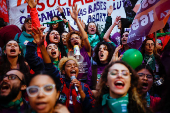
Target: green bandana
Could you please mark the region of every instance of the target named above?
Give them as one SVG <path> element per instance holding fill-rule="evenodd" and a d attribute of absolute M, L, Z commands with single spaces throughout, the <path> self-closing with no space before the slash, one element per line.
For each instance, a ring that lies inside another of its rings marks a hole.
<path fill-rule="evenodd" d="M 149 67 L 150 66 L 152 70 L 155 70 L 155 58 L 153 54 L 152 55 L 148 55 L 144 54 L 144 60 L 148 65 L 149 63 Z M 151 57 L 152 59 L 149 61 L 148 61 Z"/>
<path fill-rule="evenodd" d="M 58 67 L 59 61 L 53 61 L 54 66 L 58 69 Z"/>
<path fill-rule="evenodd" d="M 91 35 L 88 34 L 88 39 L 91 46 L 93 50 L 94 48 L 100 41 L 99 36 L 97 34 Z"/>
<path fill-rule="evenodd" d="M 6 108 L 9 108 L 13 106 L 18 108 L 17 109 L 18 113 L 22 113 L 20 111 L 20 105 L 22 101 L 23 103 L 23 99 L 21 97 L 20 100 L 16 100 L 15 102 L 8 102 L 10 103 L 3 105 L 5 104 L 0 104 L 2 106 Z"/>
<path fill-rule="evenodd" d="M 159 33 L 155 34 L 157 35 L 157 37 L 165 36 L 170 34 L 170 32 L 165 32 L 167 33 Z"/>
<path fill-rule="evenodd" d="M 105 94 L 104 96 L 103 94 L 102 102 L 102 106 L 103 106 L 107 104 L 113 113 L 128 113 L 128 111 L 127 106 L 129 102 L 128 97 L 128 93 L 126 96 L 118 98 L 115 99 L 109 96 L 109 94 Z"/>

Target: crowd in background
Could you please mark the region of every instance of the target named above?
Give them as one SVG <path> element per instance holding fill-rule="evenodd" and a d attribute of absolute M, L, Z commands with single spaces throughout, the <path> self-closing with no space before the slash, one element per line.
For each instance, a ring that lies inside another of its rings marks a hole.
<path fill-rule="evenodd" d="M 97 24 L 94 22 L 90 22 L 86 25 L 78 16 L 79 10 L 75 4 L 70 11 L 70 15 L 75 22 L 79 30 L 75 30 L 69 23 L 69 22 L 65 16 L 61 7 L 57 7 L 57 10 L 61 13 L 62 17 L 56 16 L 52 17 L 49 23 L 50 27 L 46 33 L 43 33 L 46 28 L 40 24 L 36 7 L 37 3 L 33 0 L 26 0 L 30 8 L 30 14 L 31 18 L 26 18 L 22 26 L 21 31 L 16 25 L 8 25 L 6 26 L 2 18 L 0 18 L 0 46 L 2 49 L 2 53 L 0 57 L 0 113 L 73 113 L 154 113 L 170 113 L 170 106 L 169 99 L 170 90 L 168 86 L 170 71 L 170 40 L 169 24 L 167 23 L 164 28 L 150 35 L 143 37 L 143 42 L 139 50 L 143 58 L 142 63 L 135 68 L 124 61 L 122 61 L 122 57 L 126 51 L 132 49 L 127 43 L 130 28 L 132 21 L 119 16 L 112 22 L 113 5 L 107 9 L 107 15 L 105 27 L 101 33 L 99 33 Z M 110 35 L 114 27 L 118 27 L 119 31 L 111 35 Z"/>

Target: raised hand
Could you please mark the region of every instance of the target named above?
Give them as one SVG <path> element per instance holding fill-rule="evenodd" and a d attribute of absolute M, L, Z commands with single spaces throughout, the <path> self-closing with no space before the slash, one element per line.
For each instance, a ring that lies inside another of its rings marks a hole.
<path fill-rule="evenodd" d="M 26 1 L 31 8 L 36 8 L 37 2 L 37 0 L 26 0 Z"/>
<path fill-rule="evenodd" d="M 44 43 L 44 37 L 43 33 L 40 29 L 40 28 L 35 29 L 34 27 L 32 31 L 33 33 L 34 34 L 30 34 L 33 36 L 34 40 L 35 43 L 39 46 L 43 45 Z"/>
<path fill-rule="evenodd" d="M 80 19 L 78 19 L 82 27 L 85 29 L 85 25 L 86 26 L 84 22 L 84 21 L 79 18 Z"/>
<path fill-rule="evenodd" d="M 72 5 L 72 13 L 70 9 L 69 11 L 70 13 L 72 18 L 75 20 L 78 20 L 78 14 L 80 10 L 80 7 L 77 11 L 77 5 L 76 3 L 73 7 Z"/>
<path fill-rule="evenodd" d="M 115 50 L 114 54 L 113 54 L 111 62 L 119 61 L 122 57 L 124 55 L 121 55 L 118 57 L 119 50 L 122 48 L 120 44 Z"/>
<path fill-rule="evenodd" d="M 67 21 L 69 24 L 69 21 L 65 19 L 63 19 L 63 20 L 66 25 Z"/>
<path fill-rule="evenodd" d="M 73 85 L 74 83 L 76 87 L 77 86 L 79 92 L 83 91 L 82 88 L 82 87 L 80 83 L 77 79 L 73 79 L 71 82 Z"/>
<path fill-rule="evenodd" d="M 63 6 L 62 8 L 59 6 L 57 6 L 57 10 L 61 13 L 63 13 Z"/>
<path fill-rule="evenodd" d="M 107 10 L 108 16 L 112 16 L 111 15 L 113 11 L 113 6 L 111 4 Z"/>
<path fill-rule="evenodd" d="M 121 18 L 121 16 L 117 16 L 114 22 L 115 25 L 118 25 L 119 21 Z"/>

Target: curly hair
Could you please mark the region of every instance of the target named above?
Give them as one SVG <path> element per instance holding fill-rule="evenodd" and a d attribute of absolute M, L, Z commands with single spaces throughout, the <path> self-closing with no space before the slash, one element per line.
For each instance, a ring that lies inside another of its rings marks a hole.
<path fill-rule="evenodd" d="M 3 51 L 2 56 L 0 60 L 0 75 L 2 75 L 6 73 L 10 70 L 11 70 L 11 65 L 8 59 L 6 54 L 4 54 L 4 50 L 6 50 L 6 45 L 3 47 Z M 18 59 L 17 63 L 19 64 L 19 70 L 23 73 L 29 73 L 29 67 L 30 66 L 26 65 L 25 61 L 26 62 L 24 58 L 23 53 L 21 46 L 19 46 L 19 51 L 20 49 L 21 53 L 22 54 L 18 55 Z M 9 40 L 6 44 L 9 42 L 10 41 L 16 41 L 14 40 Z"/>
<path fill-rule="evenodd" d="M 102 100 L 102 96 L 105 94 L 109 93 L 109 87 L 106 86 L 108 73 L 111 66 L 113 66 L 115 64 L 122 64 L 128 68 L 130 73 L 132 73 L 131 78 L 131 86 L 128 91 L 129 95 L 129 103 L 127 107 L 128 107 L 128 109 L 129 113 L 146 113 L 147 110 L 147 113 L 150 113 L 151 112 L 149 108 L 148 109 L 146 105 L 146 101 L 147 100 L 143 99 L 142 95 L 141 95 L 137 92 L 138 86 L 138 78 L 139 80 L 138 76 L 137 76 L 135 71 L 128 65 L 125 62 L 121 61 L 115 61 L 117 62 L 113 62 L 108 65 L 104 70 L 102 74 L 101 78 L 97 86 L 98 91 L 99 91 L 96 102 L 96 105 L 101 105 Z"/>
<path fill-rule="evenodd" d="M 73 45 L 71 43 L 70 39 L 73 34 L 77 34 L 79 37 L 80 35 L 81 43 L 82 48 L 84 45 L 84 41 L 82 40 L 82 36 L 80 32 L 78 31 L 71 31 L 73 32 L 69 32 L 67 35 L 66 41 L 67 43 L 67 48 L 72 50 L 73 49 Z"/>
<path fill-rule="evenodd" d="M 63 22 L 59 22 L 58 25 L 59 26 L 55 29 L 54 30 L 58 31 L 61 36 L 64 31 L 65 31 L 64 24 Z M 58 20 L 62 20 L 60 17 L 55 15 L 55 17 L 54 15 L 51 19 L 51 22 L 54 17 L 58 18 Z M 52 25 L 50 25 L 49 31 L 52 31 L 53 29 Z"/>
<path fill-rule="evenodd" d="M 97 26 L 95 22 L 90 22 L 86 25 L 85 30 L 87 33 L 88 34 L 89 34 L 88 31 L 88 27 L 90 23 L 94 23 L 96 27 L 96 34 L 99 35 L 100 35 L 98 28 L 98 24 Z"/>
<path fill-rule="evenodd" d="M 26 18 L 24 22 L 24 23 L 21 28 L 23 33 L 23 31 L 26 31 L 25 24 L 30 21 L 31 21 L 31 18 Z"/>
<path fill-rule="evenodd" d="M 110 62 L 112 57 L 115 50 L 115 47 L 109 43 L 107 42 L 106 42 L 102 41 L 104 42 L 99 42 L 96 47 L 95 46 L 94 53 L 95 53 L 93 58 L 95 62 L 97 62 L 98 65 L 100 63 L 99 54 L 98 56 L 99 48 L 101 45 L 105 45 L 107 48 L 107 50 L 109 53 L 106 60 L 109 62 Z"/>
<path fill-rule="evenodd" d="M 67 61 L 71 60 L 75 61 L 77 65 L 79 65 L 77 60 L 72 56 L 67 56 L 69 57 L 64 57 L 60 60 L 59 64 L 59 68 L 61 72 L 64 70 L 65 70 L 65 65 Z"/>

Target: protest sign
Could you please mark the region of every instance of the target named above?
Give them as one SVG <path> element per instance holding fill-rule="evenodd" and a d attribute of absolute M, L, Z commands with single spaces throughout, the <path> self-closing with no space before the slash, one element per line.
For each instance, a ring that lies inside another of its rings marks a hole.
<path fill-rule="evenodd" d="M 5 22 L 9 22 L 8 13 L 7 9 L 6 0 L 0 0 L 0 18 L 3 18 Z"/>
<path fill-rule="evenodd" d="M 141 46 L 142 42 L 142 37 L 145 36 L 146 36 L 154 32 L 155 32 L 160 29 L 163 28 L 167 21 L 169 17 L 170 11 L 170 6 L 169 8 L 170 0 L 143 0 L 137 13 L 132 23 L 131 28 L 129 35 L 128 40 L 127 42 L 129 46 L 137 49 Z"/>
<path fill-rule="evenodd" d="M 60 15 L 59 11 L 57 11 L 56 7 L 58 6 L 63 7 L 64 13 L 67 19 L 74 28 L 77 29 L 77 27 L 75 24 L 75 23 L 71 17 L 69 11 L 74 3 L 78 4 L 78 8 L 82 8 L 81 9 L 79 13 L 79 18 L 81 18 L 86 24 L 91 21 L 93 21 L 99 24 L 99 30 L 102 31 L 104 27 L 106 18 L 107 16 L 107 7 L 108 9 L 110 5 L 113 5 L 113 8 L 114 10 L 112 14 L 112 18 L 113 20 L 117 17 L 115 16 L 120 16 L 126 18 L 126 15 L 124 10 L 124 6 L 125 0 L 37 0 L 37 8 L 36 6 L 39 15 L 38 16 L 41 24 L 43 23 L 50 22 L 52 17 L 55 15 Z M 9 4 L 9 18 L 10 24 L 13 24 L 19 26 L 20 28 L 26 18 L 30 16 L 29 11 L 29 7 L 25 0 L 8 0 Z M 44 25 L 47 27 L 49 26 Z M 48 28 L 45 29 L 48 30 Z"/>

